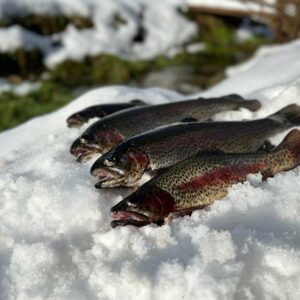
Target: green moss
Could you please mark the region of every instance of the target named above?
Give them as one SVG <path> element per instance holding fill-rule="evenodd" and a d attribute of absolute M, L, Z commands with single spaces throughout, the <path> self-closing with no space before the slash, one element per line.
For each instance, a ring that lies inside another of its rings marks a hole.
<path fill-rule="evenodd" d="M 50 81 L 45 81 L 39 90 L 25 96 L 17 96 L 10 93 L 5 93 L 0 95 L 0 131 L 17 125 L 35 116 L 42 114 L 47 113 L 56 109 L 69 102 L 72 98 L 72 96 L 68 90 L 61 86 L 54 83 Z"/>
<path fill-rule="evenodd" d="M 58 66 L 51 72 L 51 76 L 54 81 L 63 83 L 70 87 L 81 85 L 90 85 L 99 84 L 103 85 L 108 84 L 116 84 L 125 83 L 133 79 L 138 77 L 156 67 L 155 61 L 126 61 L 116 56 L 106 54 L 102 54 L 95 57 L 86 57 L 83 62 L 70 61 L 66 61 Z"/>

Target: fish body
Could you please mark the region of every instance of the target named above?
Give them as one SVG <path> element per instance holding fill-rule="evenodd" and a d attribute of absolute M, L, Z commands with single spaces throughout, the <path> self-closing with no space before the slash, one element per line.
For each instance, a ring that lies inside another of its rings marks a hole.
<path fill-rule="evenodd" d="M 91 119 L 94 118 L 102 118 L 106 116 L 125 109 L 132 108 L 132 107 L 145 105 L 144 101 L 138 100 L 132 100 L 131 102 L 127 103 L 121 103 L 103 104 L 91 106 L 84 109 L 73 114 L 67 118 L 67 123 L 68 127 L 80 127 Z"/>
<path fill-rule="evenodd" d="M 274 114 L 266 118 L 252 121 L 230 122 L 219 122 L 178 124 L 149 131 L 131 138 L 121 143 L 99 158 L 93 165 L 91 169 L 91 174 L 100 180 L 96 187 L 104 187 L 127 186 L 136 184 L 145 171 L 151 171 L 166 168 L 195 155 L 202 150 L 218 150 L 227 153 L 235 153 L 254 152 L 261 148 L 269 137 L 289 128 L 296 125 L 300 125 L 300 107 L 294 104 L 288 106 Z"/>
<path fill-rule="evenodd" d="M 100 120 L 91 125 L 73 144 L 70 151 L 79 161 L 85 160 L 95 153 L 104 153 L 110 150 L 111 148 L 125 139 L 158 127 L 180 122 L 203 121 L 207 120 L 215 114 L 225 110 L 236 110 L 242 107 L 255 111 L 260 108 L 260 103 L 256 100 L 245 100 L 241 97 L 237 95 L 230 95 L 222 97 L 206 99 L 202 98 L 163 104 L 138 107 L 115 113 Z"/>
<path fill-rule="evenodd" d="M 215 201 L 221 199 L 227 195 L 229 189 L 233 184 L 246 181 L 249 174 L 261 172 L 263 179 L 271 177 L 280 172 L 290 170 L 300 164 L 300 131 L 295 129 L 290 132 L 279 146 L 272 152 L 248 154 L 247 153 L 241 154 L 200 154 L 179 163 L 171 167 L 165 172 L 159 175 L 144 185 L 138 190 L 112 208 L 111 213 L 113 219 L 112 226 L 132 224 L 132 225 L 141 226 L 154 222 L 159 223 L 172 214 L 178 216 L 189 214 L 194 210 L 206 207 Z"/>

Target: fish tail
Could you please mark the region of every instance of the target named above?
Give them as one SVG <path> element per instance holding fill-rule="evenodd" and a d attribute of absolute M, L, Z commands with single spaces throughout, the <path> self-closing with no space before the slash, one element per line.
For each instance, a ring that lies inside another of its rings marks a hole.
<path fill-rule="evenodd" d="M 240 103 L 240 104 L 238 108 L 246 108 L 253 112 L 259 110 L 261 107 L 261 103 L 257 100 L 245 100 L 241 102 Z"/>
<path fill-rule="evenodd" d="M 245 99 L 241 96 L 237 94 L 232 94 L 224 96 L 222 98 L 236 101 L 237 107 L 236 105 L 236 109 L 242 108 L 246 108 L 250 110 L 251 111 L 256 111 L 261 108 L 261 104 L 258 100 L 254 99 L 248 100 Z"/>
<path fill-rule="evenodd" d="M 288 127 L 300 125 L 300 106 L 299 106 L 295 104 L 292 104 L 285 107 L 269 117 L 272 118 L 284 124 L 288 125 Z"/>
<path fill-rule="evenodd" d="M 300 130 L 296 129 L 291 130 L 289 133 L 279 145 L 277 148 L 277 150 L 282 150 L 287 149 L 293 154 L 295 162 L 295 166 L 299 165 L 300 163 Z"/>

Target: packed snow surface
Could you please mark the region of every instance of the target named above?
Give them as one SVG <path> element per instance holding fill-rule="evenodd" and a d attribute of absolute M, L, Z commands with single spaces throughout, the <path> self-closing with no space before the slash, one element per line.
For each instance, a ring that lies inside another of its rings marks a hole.
<path fill-rule="evenodd" d="M 300 299 L 300 168 L 278 175 L 263 182 L 259 174 L 251 175 L 246 183 L 233 186 L 227 197 L 214 203 L 208 210 L 194 212 L 191 217 L 181 218 L 161 227 L 154 225 L 138 228 L 132 226 L 111 228 L 109 212 L 110 208 L 130 192 L 123 189 L 99 190 L 93 189 L 94 182 L 89 173 L 90 164 L 77 164 L 69 153 L 70 143 L 85 129 L 67 129 L 65 120 L 70 114 L 92 104 L 124 101 L 139 98 L 153 104 L 184 99 L 180 94 L 157 88 L 143 90 L 124 87 L 107 87 L 94 90 L 82 96 L 57 112 L 31 120 L 25 124 L 0 135 L 0 299 L 178 299 Z M 300 40 L 286 45 L 263 48 L 250 62 L 230 70 L 228 79 L 205 93 L 204 96 L 216 96 L 235 92 L 249 98 L 256 97 L 263 103 L 262 109 L 255 113 L 244 110 L 219 114 L 218 119 L 236 120 L 263 117 L 291 103 L 300 103 Z M 276 144 L 283 138 L 282 134 L 272 139 Z"/>
<path fill-rule="evenodd" d="M 18 48 L 27 48 L 38 49 L 44 54 L 46 67 L 52 68 L 66 60 L 81 60 L 87 56 L 93 56 L 103 53 L 115 54 L 125 59 L 149 59 L 161 54 L 168 54 L 179 47 L 196 33 L 196 26 L 179 12 L 179 8 L 186 8 L 184 0 L 177 0 L 152 1 L 144 0 L 111 0 L 107 1 L 87 0 L 0 0 L 0 19 L 7 19 L 17 16 L 25 16 L 30 14 L 45 15 L 63 15 L 71 17 L 81 16 L 92 20 L 94 27 L 85 29 L 79 29 L 70 24 L 63 32 L 46 37 L 41 36 L 16 25 L 6 28 L 0 29 L 0 52 L 14 51 Z"/>
<path fill-rule="evenodd" d="M 241 11 L 260 12 L 269 13 L 273 13 L 274 11 L 275 10 L 271 7 L 275 4 L 276 4 L 276 0 L 263 0 L 259 1 L 247 0 L 186 0 L 189 5 L 193 6 L 213 8 L 220 9 L 224 9 Z"/>

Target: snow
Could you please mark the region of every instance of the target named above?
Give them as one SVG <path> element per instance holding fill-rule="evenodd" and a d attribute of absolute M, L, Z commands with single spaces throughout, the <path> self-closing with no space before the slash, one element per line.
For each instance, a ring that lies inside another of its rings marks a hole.
<path fill-rule="evenodd" d="M 90 91 L 58 111 L 32 120 L 0 135 L 0 259 L 0 299 L 198 299 L 300 299 L 300 245 L 299 241 L 300 221 L 300 168 L 281 174 L 262 182 L 260 174 L 251 175 L 246 183 L 234 185 L 225 199 L 215 202 L 209 209 L 195 212 L 191 216 L 177 219 L 161 227 L 154 225 L 138 228 L 130 226 L 110 229 L 109 209 L 130 192 L 122 189 L 96 191 L 93 186 L 94 182 L 89 173 L 91 163 L 83 165 L 76 163 L 68 151 L 71 143 L 88 125 L 79 130 L 67 128 L 65 120 L 71 113 L 95 103 L 126 101 L 137 98 L 153 103 L 158 103 L 183 99 L 183 95 L 157 88 L 145 89 L 111 86 Z M 262 48 L 251 61 L 228 71 L 229 78 L 201 95 L 214 96 L 235 92 L 249 98 L 256 97 L 262 101 L 262 109 L 255 113 L 244 110 L 219 114 L 216 119 L 238 119 L 263 117 L 290 103 L 300 103 L 300 76 L 299 53 L 300 40 L 288 44 Z M 272 141 L 279 143 L 284 134 L 275 137 Z"/>
<path fill-rule="evenodd" d="M 269 13 L 273 13 L 274 11 L 275 10 L 271 7 L 276 3 L 276 0 L 268 0 L 258 1 L 258 4 L 254 1 L 242 0 L 187 0 L 187 3 L 192 6 L 199 7 L 215 8 L 220 9 L 224 9 L 242 11 L 258 12 Z"/>
<path fill-rule="evenodd" d="M 184 0 L 170 0 L 161 2 L 142 0 L 132 0 L 128 1 L 122 0 L 99 1 L 93 0 L 38 0 L 13 0 L 0 0 L 0 19 L 5 19 L 17 15 L 24 16 L 30 14 L 79 16 L 91 19 L 94 24 L 93 28 L 79 29 L 70 24 L 63 32 L 44 37 L 17 26 L 0 29 L 0 52 L 12 52 L 19 48 L 39 49 L 43 54 L 46 67 L 52 68 L 68 59 L 80 61 L 87 56 L 94 56 L 103 53 L 115 54 L 125 59 L 150 59 L 160 54 L 167 54 L 179 48 L 183 43 L 188 41 L 196 32 L 196 25 L 179 13 L 177 9 L 181 7 L 186 8 Z M 133 42 L 139 31 L 145 32 L 144 40 L 137 42 Z M 121 25 L 115 22 L 116 15 L 124 21 Z"/>
<path fill-rule="evenodd" d="M 12 93 L 16 95 L 23 96 L 29 94 L 29 93 L 37 90 L 40 88 L 41 84 L 40 82 L 36 82 L 24 81 L 21 83 L 17 84 L 13 84 L 4 79 L 1 79 L 0 77 L 0 95 L 3 93 L 7 92 Z"/>
<path fill-rule="evenodd" d="M 28 51 L 37 49 L 38 50 L 45 54 L 48 52 L 51 45 L 49 38 L 38 35 L 27 30 L 18 25 L 14 25 L 7 28 L 0 29 L 0 53 L 13 52 L 21 48 Z"/>

